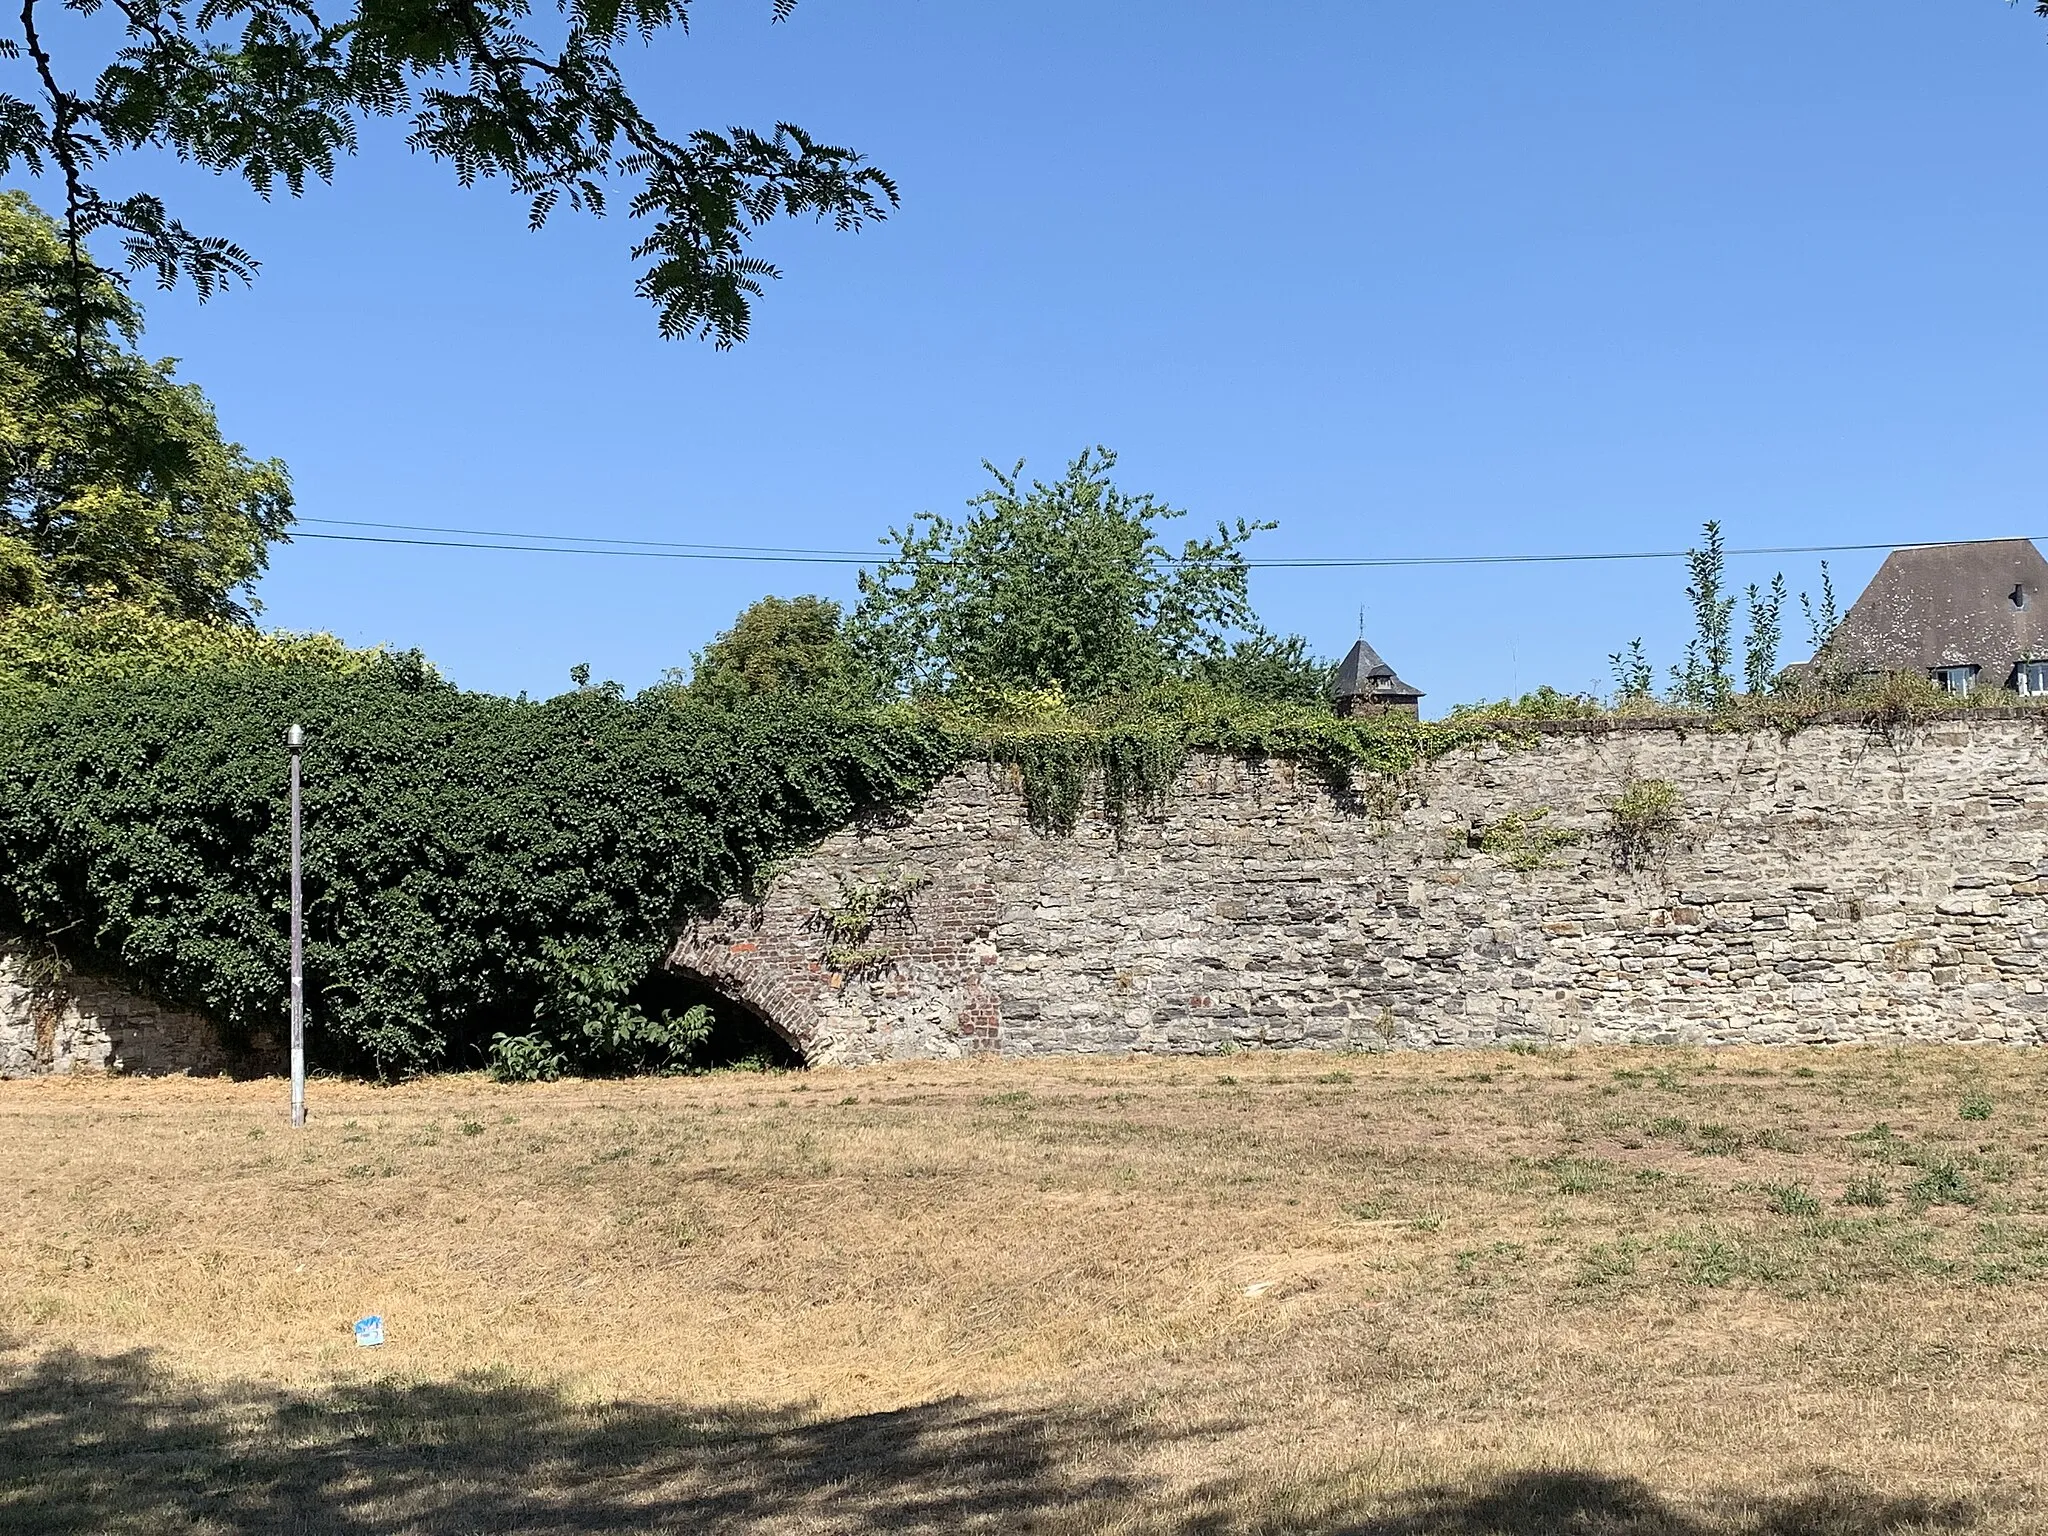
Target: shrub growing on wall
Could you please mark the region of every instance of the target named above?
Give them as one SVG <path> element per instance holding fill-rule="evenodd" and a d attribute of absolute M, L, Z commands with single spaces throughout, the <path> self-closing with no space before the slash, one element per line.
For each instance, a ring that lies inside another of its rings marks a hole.
<path fill-rule="evenodd" d="M 287 942 L 284 726 L 306 725 L 307 983 L 315 1053 L 326 1064 L 388 1076 L 484 1061 L 499 1036 L 501 1060 L 546 1060 L 574 1070 L 645 1070 L 670 1064 L 689 1049 L 702 1021 L 648 1016 L 630 1002 L 690 908 L 754 882 L 768 862 L 848 822 L 861 807 L 915 796 L 946 770 L 958 750 L 939 729 L 905 714 L 857 716 L 789 699 L 716 708 L 663 689 L 630 700 L 601 687 L 538 703 L 461 692 L 406 656 L 346 671 L 312 662 L 84 678 L 64 688 L 10 691 L 0 725 L 0 927 L 49 938 L 74 959 L 121 972 L 164 1000 L 204 1010 L 236 1038 L 284 1020 Z"/>

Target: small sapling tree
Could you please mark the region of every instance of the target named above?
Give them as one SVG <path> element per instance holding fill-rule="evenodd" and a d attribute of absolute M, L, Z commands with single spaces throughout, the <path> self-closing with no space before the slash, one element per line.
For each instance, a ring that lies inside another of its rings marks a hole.
<path fill-rule="evenodd" d="M 1623 650 L 1609 655 L 1610 670 L 1615 683 L 1617 705 L 1650 699 L 1653 686 L 1653 670 L 1645 652 L 1642 637 L 1636 637 Z"/>
<path fill-rule="evenodd" d="M 1720 709 L 1731 698 L 1732 622 L 1737 599 L 1725 590 L 1725 548 L 1719 521 L 1705 522 L 1703 545 L 1688 551 L 1687 559 L 1691 580 L 1685 594 L 1693 610 L 1695 633 L 1687 644 L 1682 664 L 1672 669 L 1675 700 L 1696 709 Z"/>
<path fill-rule="evenodd" d="M 1768 587 L 1761 589 L 1753 582 L 1746 590 L 1749 622 L 1744 655 L 1745 690 L 1753 696 L 1771 692 L 1777 685 L 1779 652 L 1782 641 L 1782 614 L 1786 593 L 1783 575 L 1774 576 Z"/>
<path fill-rule="evenodd" d="M 1833 692 L 1839 688 L 1841 679 L 1827 649 L 1840 623 L 1836 596 L 1827 562 L 1820 563 L 1821 587 L 1817 603 L 1804 592 L 1800 593 L 1800 604 L 1808 625 L 1812 656 L 1808 676 L 1823 691 Z"/>

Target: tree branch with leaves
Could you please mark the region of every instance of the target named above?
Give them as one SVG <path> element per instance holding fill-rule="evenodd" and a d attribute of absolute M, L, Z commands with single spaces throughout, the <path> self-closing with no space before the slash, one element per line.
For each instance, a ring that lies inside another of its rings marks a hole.
<path fill-rule="evenodd" d="M 363 120 L 409 118 L 408 147 L 449 164 L 461 185 L 502 178 L 527 201 L 529 226 L 541 227 L 560 206 L 603 215 L 613 183 L 629 185 L 628 214 L 649 227 L 630 249 L 664 336 L 705 338 L 724 348 L 747 338 L 754 301 L 779 269 L 748 251 L 754 232 L 773 219 L 812 216 L 847 232 L 885 218 L 899 203 L 895 182 L 853 149 L 819 140 L 793 124 L 666 135 L 643 112 L 626 84 L 617 55 L 630 43 L 688 27 L 692 0 L 556 0 L 545 40 L 528 0 L 355 0 L 352 8 L 329 12 L 296 0 L 63 0 L 61 10 L 116 23 L 121 45 L 88 57 L 89 27 L 66 25 L 62 53 L 44 22 L 53 0 L 21 0 L 11 36 L 0 27 L 0 81 L 11 62 L 23 77 L 0 91 L 0 174 L 59 177 L 75 362 L 87 361 L 88 294 L 96 285 L 92 237 L 113 234 L 129 271 L 150 271 L 164 288 L 187 281 L 202 299 L 256 274 L 257 258 L 231 240 L 190 230 L 154 193 L 109 194 L 101 179 L 122 154 L 150 148 L 242 180 L 267 200 L 281 186 L 297 197 L 356 151 Z M 796 0 L 773 0 L 773 20 L 786 20 Z"/>

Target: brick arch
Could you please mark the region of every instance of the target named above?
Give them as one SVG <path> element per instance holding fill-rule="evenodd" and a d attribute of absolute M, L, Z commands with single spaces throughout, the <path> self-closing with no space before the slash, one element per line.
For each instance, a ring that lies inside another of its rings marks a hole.
<path fill-rule="evenodd" d="M 758 922 L 729 924 L 699 919 L 688 927 L 665 962 L 668 970 L 697 982 L 745 1008 L 790 1045 L 808 1063 L 812 1061 L 817 1022 L 816 1003 L 777 957 L 760 955 L 758 940 L 744 936 L 759 926 Z"/>
<path fill-rule="evenodd" d="M 832 892 L 776 888 L 760 903 L 731 902 L 686 924 L 665 965 L 749 1009 L 810 1064 L 865 1062 L 905 1054 L 930 1056 L 933 1037 L 953 1041 L 952 1055 L 996 1049 L 1001 1027 L 1000 1000 L 991 980 L 997 957 L 992 941 L 999 909 L 995 889 L 985 880 L 939 877 L 917 891 L 904 912 L 878 918 L 871 945 L 884 957 L 854 969 L 834 968 L 812 914 L 832 900 Z"/>

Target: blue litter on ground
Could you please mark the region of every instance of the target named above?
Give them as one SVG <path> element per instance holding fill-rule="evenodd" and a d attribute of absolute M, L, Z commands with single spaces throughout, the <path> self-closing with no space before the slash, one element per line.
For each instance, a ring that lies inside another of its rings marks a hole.
<path fill-rule="evenodd" d="M 381 1316 L 369 1316 L 356 1321 L 353 1326 L 355 1343 L 360 1347 L 371 1347 L 380 1346 L 385 1342 L 383 1320 Z"/>

